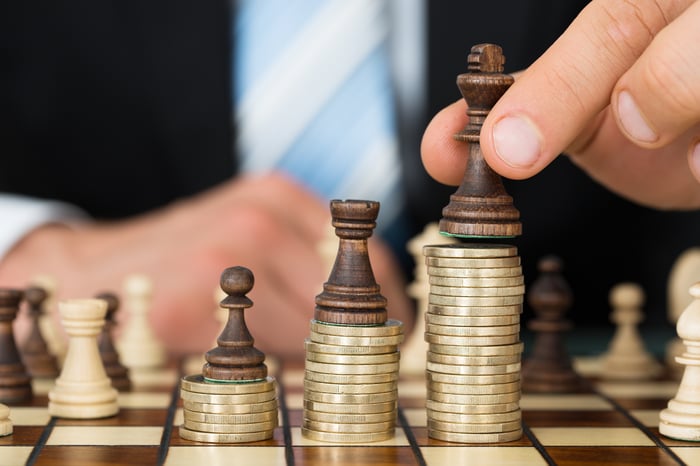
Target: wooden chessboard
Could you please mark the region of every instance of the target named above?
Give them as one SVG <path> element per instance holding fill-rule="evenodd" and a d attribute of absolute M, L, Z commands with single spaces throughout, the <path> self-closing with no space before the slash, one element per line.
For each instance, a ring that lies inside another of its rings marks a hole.
<path fill-rule="evenodd" d="M 426 414 L 423 409 L 425 390 L 422 380 L 403 380 L 399 388 L 401 402 L 395 439 L 372 444 L 350 445 L 330 444 L 307 440 L 301 436 L 303 371 L 299 368 L 281 368 L 270 365 L 280 384 L 281 425 L 276 429 L 272 440 L 244 445 L 220 445 L 200 444 L 180 439 L 177 426 L 182 422 L 182 410 L 176 386 L 178 375 L 173 371 L 154 375 L 133 392 L 120 395 L 121 410 L 116 417 L 101 420 L 75 421 L 50 418 L 47 411 L 47 387 L 36 385 L 38 394 L 31 403 L 11 407 L 11 417 L 14 422 L 14 434 L 0 439 L 0 463 L 4 466 L 19 464 L 54 465 L 100 465 L 115 464 L 144 465 L 252 464 L 259 465 L 315 465 L 352 464 L 443 465 L 447 464 L 498 465 L 591 465 L 612 464 L 645 465 L 700 464 L 700 445 L 667 439 L 658 434 L 658 413 L 675 394 L 676 382 L 666 380 L 640 383 L 614 383 L 592 380 L 590 392 L 567 395 L 523 395 L 522 402 L 525 435 L 519 441 L 502 444 L 470 445 L 452 444 L 427 438 Z M 595 362 L 578 360 L 577 367 L 588 374 L 595 373 Z"/>

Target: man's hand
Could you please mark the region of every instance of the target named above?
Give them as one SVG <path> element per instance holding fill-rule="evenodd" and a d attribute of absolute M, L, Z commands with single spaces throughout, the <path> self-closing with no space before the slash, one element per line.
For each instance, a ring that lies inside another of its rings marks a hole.
<path fill-rule="evenodd" d="M 221 272 L 227 267 L 241 265 L 249 268 L 255 274 L 255 285 L 249 296 L 255 304 L 246 314 L 246 321 L 260 349 L 285 357 L 300 357 L 304 353 L 303 340 L 308 335 L 309 321 L 313 315 L 315 295 L 322 291 L 322 284 L 327 278 L 317 248 L 330 221 L 329 206 L 281 174 L 268 176 L 239 178 L 192 199 L 181 201 L 161 210 L 127 221 L 79 226 L 74 229 L 50 225 L 35 230 L 14 248 L 0 264 L 0 281 L 3 285 L 24 287 L 35 274 L 44 273 L 54 275 L 59 285 L 59 298 L 92 296 L 106 289 L 122 293 L 124 277 L 132 273 L 143 273 L 153 279 L 154 292 L 150 319 L 158 336 L 171 351 L 179 353 L 199 352 L 208 350 L 220 328 L 213 311 L 219 307 L 214 298 Z M 388 249 L 378 242 L 369 247 L 374 269 L 383 292 L 389 300 L 391 316 L 411 322 L 411 313 L 397 266 Z"/>
<path fill-rule="evenodd" d="M 488 164 L 503 176 L 514 179 L 529 178 L 545 168 L 558 154 L 565 152 L 595 179 L 619 194 L 639 203 L 659 208 L 700 208 L 700 36 L 700 1 L 653 1 L 593 0 L 550 49 L 525 71 L 492 109 L 482 128 L 481 147 Z M 465 102 L 459 101 L 441 111 L 426 129 L 422 145 L 423 161 L 429 173 L 440 182 L 459 185 L 466 162 L 464 147 L 452 140 L 452 134 L 462 129 L 466 123 Z"/>

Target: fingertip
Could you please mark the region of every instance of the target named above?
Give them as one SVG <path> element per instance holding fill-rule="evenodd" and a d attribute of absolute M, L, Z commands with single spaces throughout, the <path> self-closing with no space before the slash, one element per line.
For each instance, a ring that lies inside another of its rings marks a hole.
<path fill-rule="evenodd" d="M 443 109 L 435 115 L 426 128 L 421 143 L 421 157 L 424 166 L 429 175 L 439 182 L 450 185 L 458 185 L 461 181 L 466 166 L 467 154 L 464 144 L 454 140 L 453 135 L 463 129 L 469 121 L 466 112 L 466 103 L 462 98 Z"/>

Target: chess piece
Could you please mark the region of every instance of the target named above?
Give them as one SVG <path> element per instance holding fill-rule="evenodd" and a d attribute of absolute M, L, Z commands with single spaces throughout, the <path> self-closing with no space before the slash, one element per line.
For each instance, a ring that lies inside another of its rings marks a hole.
<path fill-rule="evenodd" d="M 108 417 L 118 413 L 117 393 L 106 374 L 97 345 L 97 337 L 104 325 L 107 308 L 107 302 L 101 299 L 73 299 L 59 302 L 59 311 L 63 325 L 69 337 L 68 349 L 61 373 L 48 396 L 49 400 L 48 410 L 50 415 L 58 417 L 78 419 L 90 419 Z"/>
<path fill-rule="evenodd" d="M 13 433 L 13 426 L 11 421 L 9 417 L 10 411 L 8 407 L 4 404 L 0 404 L 0 437 L 9 435 Z"/>
<path fill-rule="evenodd" d="M 147 372 L 164 366 L 166 361 L 165 350 L 154 335 L 148 320 L 152 290 L 151 280 L 146 275 L 134 274 L 126 278 L 124 286 L 125 294 L 125 308 L 128 314 L 128 319 L 125 324 L 125 328 L 117 345 L 121 361 L 130 371 L 133 376 L 138 376 L 139 372 Z"/>
<path fill-rule="evenodd" d="M 676 329 L 686 348 L 686 352 L 677 358 L 677 362 L 685 367 L 683 375 L 675 397 L 668 402 L 668 407 L 660 412 L 659 432 L 664 435 L 675 439 L 693 441 L 700 441 L 700 392 L 698 388 L 700 384 L 700 281 L 690 287 L 690 292 L 693 300 L 680 316 L 677 323 Z"/>
<path fill-rule="evenodd" d="M 613 309 L 611 321 L 617 325 L 616 331 L 606 353 L 601 357 L 602 369 L 602 377 L 607 379 L 642 380 L 653 378 L 660 375 L 662 367 L 651 354 L 646 351 L 643 341 L 637 330 L 637 326 L 644 316 L 641 310 L 644 300 L 644 293 L 640 286 L 633 283 L 622 283 L 612 289 L 610 295 L 610 302 Z"/>
<path fill-rule="evenodd" d="M 534 332 L 535 336 L 532 353 L 524 362 L 522 367 L 523 391 L 545 393 L 559 393 L 574 392 L 581 388 L 581 380 L 574 371 L 562 336 L 572 328 L 570 321 L 563 319 L 572 301 L 572 294 L 568 285 L 561 274 L 563 266 L 561 260 L 554 256 L 546 256 L 539 261 L 538 268 L 540 274 L 532 285 L 528 294 L 528 301 L 537 316 L 528 323 L 528 328 Z"/>
<path fill-rule="evenodd" d="M 54 378 L 58 376 L 59 372 L 57 363 L 55 358 L 50 352 L 47 344 L 41 332 L 40 320 L 44 310 L 44 303 L 48 296 L 47 292 L 42 288 L 35 286 L 31 286 L 25 292 L 25 298 L 31 326 L 28 336 L 20 350 L 22 359 L 30 375 L 37 378 Z"/>
<path fill-rule="evenodd" d="M 672 267 L 669 275 L 667 292 L 668 298 L 668 304 L 667 313 L 669 322 L 675 326 L 682 312 L 692 302 L 692 297 L 688 294 L 688 290 L 696 281 L 700 280 L 700 247 L 694 247 L 685 251 L 677 258 Z M 676 362 L 676 357 L 681 356 L 685 348 L 680 338 L 674 337 L 666 346 L 665 362 L 671 376 L 680 379 L 683 373 L 683 366 Z"/>
<path fill-rule="evenodd" d="M 13 323 L 17 315 L 24 293 L 20 290 L 0 288 L 0 402 L 11 404 L 31 398 L 32 394 L 31 379 L 20 357 L 16 344 L 13 331 Z"/>
<path fill-rule="evenodd" d="M 513 77 L 502 73 L 505 60 L 500 46 L 490 44 L 482 44 L 472 47 L 468 60 L 468 72 L 458 76 L 457 84 L 468 106 L 469 123 L 464 130 L 453 137 L 457 140 L 470 143 L 467 165 L 462 182 L 457 190 L 450 198 L 450 202 L 443 210 L 439 230 L 445 234 L 462 237 L 513 237 L 521 234 L 522 227 L 519 221 L 519 212 L 513 205 L 512 197 L 507 194 L 500 176 L 489 167 L 482 154 L 480 144 L 480 133 L 483 122 L 493 106 L 513 82 Z"/>
<path fill-rule="evenodd" d="M 338 250 L 335 262 L 328 280 L 323 286 L 323 292 L 316 296 L 315 320 L 327 323 L 350 325 L 381 325 L 387 321 L 386 299 L 380 292 L 380 286 L 376 283 L 369 259 L 367 240 L 372 234 L 379 209 L 379 203 L 373 201 L 355 200 L 332 200 L 331 207 L 332 223 L 339 238 Z"/>
<path fill-rule="evenodd" d="M 453 244 L 457 242 L 456 238 L 447 237 L 440 234 L 438 223 L 429 223 L 420 234 L 408 242 L 407 247 L 415 261 L 414 280 L 407 288 L 408 295 L 415 300 L 417 313 L 414 328 L 407 340 L 401 345 L 401 363 L 400 370 L 402 375 L 425 375 L 426 353 L 428 349 L 428 344 L 425 340 L 424 334 L 425 330 L 425 317 L 428 305 L 428 299 L 430 288 L 423 250 L 424 245 L 439 244 Z"/>
<path fill-rule="evenodd" d="M 128 369 L 120 363 L 119 356 L 113 344 L 112 335 L 115 324 L 115 314 L 119 306 L 119 301 L 116 295 L 104 292 L 96 296 L 97 299 L 104 300 L 107 304 L 105 319 L 105 324 L 98 339 L 98 349 L 107 375 L 110 379 L 113 387 L 119 391 L 128 391 L 131 387 L 131 383 L 128 376 Z"/>
<path fill-rule="evenodd" d="M 222 289 L 228 296 L 221 301 L 221 306 L 228 309 L 228 319 L 225 327 L 217 340 L 217 346 L 206 353 L 205 358 L 207 362 L 201 370 L 205 380 L 218 381 L 241 381 L 264 380 L 267 375 L 267 368 L 264 363 L 265 355 L 253 346 L 254 340 L 246 325 L 244 317 L 244 310 L 252 306 L 252 302 L 246 295 L 252 288 L 254 284 L 254 277 L 251 271 L 244 267 L 229 267 L 222 272 L 220 283 Z"/>
<path fill-rule="evenodd" d="M 41 333 L 48 347 L 49 352 L 56 357 L 57 363 L 59 367 L 65 355 L 66 349 L 66 342 L 65 335 L 62 328 L 60 327 L 57 315 L 56 299 L 55 298 L 58 287 L 56 279 L 53 276 L 41 274 L 33 277 L 29 286 L 41 287 L 47 295 L 42 304 L 42 312 L 39 319 L 39 325 Z"/>

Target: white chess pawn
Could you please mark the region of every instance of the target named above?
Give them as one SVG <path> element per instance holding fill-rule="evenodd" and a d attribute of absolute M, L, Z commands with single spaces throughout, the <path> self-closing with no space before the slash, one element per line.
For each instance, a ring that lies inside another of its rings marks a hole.
<path fill-rule="evenodd" d="M 638 332 L 637 325 L 645 318 L 641 309 L 644 302 L 644 293 L 639 285 L 632 283 L 622 283 L 612 288 L 610 295 L 610 302 L 613 309 L 610 320 L 617 325 L 615 333 L 607 351 L 602 357 L 602 376 L 607 379 L 638 380 L 643 380 L 656 377 L 662 372 L 662 366 L 645 348 L 644 343 Z"/>
<path fill-rule="evenodd" d="M 117 344 L 121 362 L 138 378 L 140 372 L 163 367 L 166 362 L 166 354 L 164 348 L 154 335 L 148 320 L 148 314 L 150 310 L 152 290 L 152 281 L 144 275 L 134 274 L 127 277 L 124 284 L 125 298 L 124 308 L 128 317 L 124 330 Z"/>
<path fill-rule="evenodd" d="M 11 421 L 9 418 L 10 411 L 8 407 L 4 404 L 0 404 L 0 437 L 9 435 L 13 433 L 13 426 Z"/>
<path fill-rule="evenodd" d="M 414 281 L 407 286 L 407 294 L 415 300 L 417 312 L 415 323 L 413 330 L 401 347 L 401 359 L 400 374 L 405 375 L 420 375 L 425 373 L 426 365 L 426 357 L 428 346 L 424 336 L 425 330 L 425 316 L 427 311 L 430 288 L 423 250 L 424 245 L 439 244 L 456 244 L 458 240 L 440 234 L 438 223 L 428 223 L 420 234 L 409 241 L 407 245 L 407 249 L 414 259 L 415 263 L 414 274 Z"/>
<path fill-rule="evenodd" d="M 48 410 L 50 415 L 59 417 L 79 419 L 91 419 L 112 416 L 118 412 L 117 393 L 105 371 L 98 349 L 97 338 L 105 323 L 107 302 L 97 299 L 77 299 L 62 301 L 58 305 L 63 325 L 69 337 L 68 348 L 62 371 L 48 397 L 49 401 Z"/>
<path fill-rule="evenodd" d="M 668 402 L 668 407 L 660 412 L 659 432 L 665 436 L 681 440 L 700 441 L 700 281 L 690 287 L 690 293 L 694 299 L 681 315 L 678 320 L 676 329 L 686 347 L 686 351 L 675 360 L 685 368 L 676 396 Z"/>

